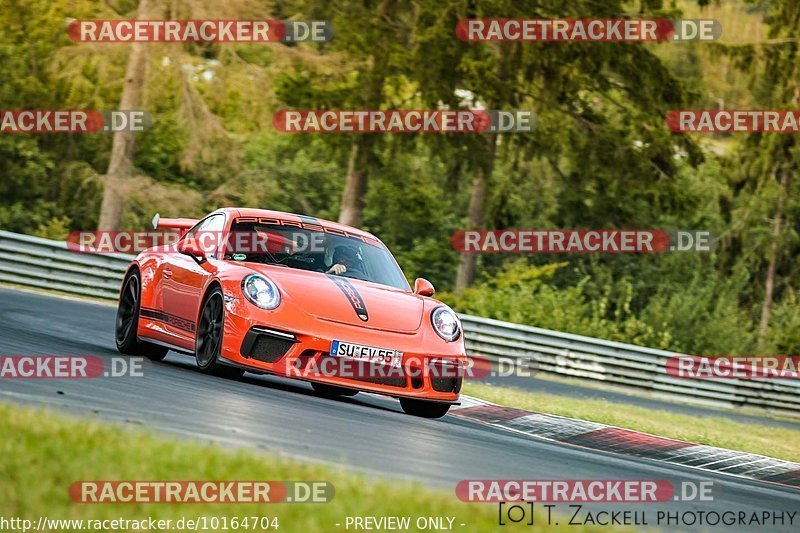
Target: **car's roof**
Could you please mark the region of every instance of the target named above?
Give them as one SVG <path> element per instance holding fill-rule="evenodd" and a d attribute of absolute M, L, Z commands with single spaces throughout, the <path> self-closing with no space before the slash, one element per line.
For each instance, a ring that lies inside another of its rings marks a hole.
<path fill-rule="evenodd" d="M 242 208 L 231 207 L 218 209 L 216 212 L 227 212 L 230 216 L 241 217 L 254 217 L 273 218 L 319 225 L 339 230 L 345 231 L 353 235 L 363 236 L 378 240 L 374 235 L 361 229 L 316 217 L 299 214 L 264 209 L 250 208 Z"/>

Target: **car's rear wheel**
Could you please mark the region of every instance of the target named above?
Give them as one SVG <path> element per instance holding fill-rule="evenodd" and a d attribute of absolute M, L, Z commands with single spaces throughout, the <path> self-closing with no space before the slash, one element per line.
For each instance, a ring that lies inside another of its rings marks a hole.
<path fill-rule="evenodd" d="M 125 280 L 120 295 L 115 325 L 115 338 L 118 351 L 127 355 L 134 355 L 145 356 L 154 361 L 162 361 L 168 352 L 167 348 L 145 342 L 139 341 L 137 335 L 141 301 L 141 279 L 138 270 L 133 270 Z"/>
<path fill-rule="evenodd" d="M 222 345 L 224 318 L 224 303 L 223 294 L 219 287 L 215 287 L 205 299 L 198 323 L 195 350 L 195 354 L 198 367 L 202 372 L 224 377 L 239 377 L 244 374 L 244 370 L 224 365 L 218 362 L 218 358 Z"/>
<path fill-rule="evenodd" d="M 321 395 L 329 397 L 343 396 L 348 397 L 355 396 L 359 391 L 355 389 L 348 388 L 313 382 L 310 384 L 314 390 Z"/>
<path fill-rule="evenodd" d="M 401 398 L 400 401 L 401 406 L 404 412 L 410 415 L 426 418 L 441 418 L 450 410 L 450 404 L 407 398 Z"/>

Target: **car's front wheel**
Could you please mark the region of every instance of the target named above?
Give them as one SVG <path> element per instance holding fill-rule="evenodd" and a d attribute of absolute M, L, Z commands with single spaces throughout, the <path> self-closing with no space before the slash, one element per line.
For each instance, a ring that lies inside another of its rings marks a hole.
<path fill-rule="evenodd" d="M 400 403 L 404 412 L 410 415 L 426 418 L 441 418 L 450 410 L 450 404 L 409 398 L 401 398 Z"/>
<path fill-rule="evenodd" d="M 115 335 L 116 345 L 119 352 L 128 355 L 136 355 L 145 356 L 154 361 L 160 361 L 168 354 L 168 348 L 144 342 L 138 340 L 137 334 L 141 300 L 141 278 L 138 270 L 134 270 L 126 278 L 120 295 L 115 324 Z"/>
<path fill-rule="evenodd" d="M 222 290 L 216 287 L 209 293 L 204 302 L 198 323 L 195 350 L 195 354 L 198 367 L 202 372 L 224 377 L 239 377 L 244 374 L 244 370 L 224 365 L 218 362 L 218 357 L 221 351 L 224 325 L 224 302 Z"/>

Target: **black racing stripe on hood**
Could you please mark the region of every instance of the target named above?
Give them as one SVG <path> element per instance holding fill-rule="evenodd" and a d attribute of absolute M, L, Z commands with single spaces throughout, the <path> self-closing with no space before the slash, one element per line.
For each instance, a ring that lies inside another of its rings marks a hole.
<path fill-rule="evenodd" d="M 339 288 L 347 298 L 357 315 L 362 321 L 366 322 L 369 318 L 365 302 L 356 288 L 350 281 L 342 277 L 330 274 L 326 274 Z"/>

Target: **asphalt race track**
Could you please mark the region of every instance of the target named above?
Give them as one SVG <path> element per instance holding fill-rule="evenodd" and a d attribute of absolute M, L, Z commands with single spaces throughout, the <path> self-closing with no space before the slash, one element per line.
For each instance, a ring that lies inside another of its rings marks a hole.
<path fill-rule="evenodd" d="M 161 363 L 146 362 L 143 377 L 60 380 L 46 379 L 0 379 L 0 401 L 41 405 L 87 417 L 142 425 L 161 432 L 236 446 L 256 448 L 288 456 L 343 465 L 371 474 L 412 479 L 451 491 L 461 479 L 667 479 L 674 482 L 714 480 L 714 502 L 627 505 L 600 504 L 594 509 L 615 510 L 646 510 L 652 525 L 657 511 L 800 511 L 800 490 L 645 460 L 592 451 L 503 432 L 450 415 L 440 420 L 425 420 L 404 415 L 396 401 L 362 394 L 347 400 L 331 400 L 316 396 L 306 383 L 248 374 L 238 381 L 207 376 L 195 371 L 192 358 L 172 353 Z M 117 355 L 113 339 L 114 307 L 0 288 L 0 355 Z M 744 531 L 797 531 L 799 512 L 793 525 L 724 527 Z"/>

